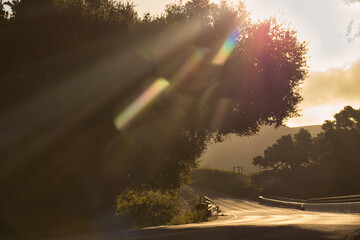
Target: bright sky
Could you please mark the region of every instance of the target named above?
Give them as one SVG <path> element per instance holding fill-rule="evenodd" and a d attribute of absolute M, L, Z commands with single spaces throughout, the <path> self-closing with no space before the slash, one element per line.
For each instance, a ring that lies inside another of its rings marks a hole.
<path fill-rule="evenodd" d="M 281 20 L 291 24 L 290 26 L 297 30 L 299 39 L 304 40 L 309 42 L 309 54 L 311 58 L 309 62 L 310 70 L 310 75 L 303 87 L 303 92 L 304 100 L 300 106 L 302 117 L 290 119 L 286 125 L 294 126 L 321 124 L 327 119 L 331 119 L 333 115 L 346 105 L 351 105 L 355 108 L 360 108 L 360 63 L 360 11 L 360 0 L 247 0 L 245 5 L 252 11 L 252 19 L 263 19 L 270 16 L 275 16 Z M 145 11 L 154 14 L 160 14 L 163 10 L 165 5 L 175 1 L 169 0 L 134 0 L 137 9 L 141 16 Z M 212 2 L 219 2 L 215 0 Z"/>

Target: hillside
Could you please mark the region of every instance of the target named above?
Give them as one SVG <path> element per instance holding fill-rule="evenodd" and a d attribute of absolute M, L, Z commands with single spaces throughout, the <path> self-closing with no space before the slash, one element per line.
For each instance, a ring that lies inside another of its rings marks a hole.
<path fill-rule="evenodd" d="M 315 137 L 321 130 L 321 125 L 315 125 L 311 126 L 307 126 L 292 128 L 286 126 L 282 126 L 277 129 L 270 126 L 266 126 L 261 128 L 258 134 L 248 137 L 239 137 L 235 135 L 231 135 L 228 139 L 223 142 L 209 146 L 207 152 L 202 155 L 200 162 L 200 168 L 212 168 L 230 171 L 232 171 L 234 166 L 242 166 L 245 172 L 255 172 L 261 169 L 251 164 L 254 156 L 262 155 L 264 150 L 269 146 L 275 143 L 277 139 L 284 135 L 297 133 L 301 127 L 302 128 L 306 129 Z"/>
<path fill-rule="evenodd" d="M 202 189 L 211 190 L 219 193 L 223 193 L 229 195 L 244 198 L 254 198 L 258 196 L 260 189 L 251 183 L 251 179 L 248 175 L 234 174 L 232 172 L 213 169 L 196 169 L 192 174 L 191 178 L 192 182 L 192 186 L 198 189 Z"/>

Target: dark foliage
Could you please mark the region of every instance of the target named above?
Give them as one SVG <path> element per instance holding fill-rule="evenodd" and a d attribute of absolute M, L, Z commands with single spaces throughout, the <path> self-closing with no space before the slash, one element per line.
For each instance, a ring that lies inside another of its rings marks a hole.
<path fill-rule="evenodd" d="M 125 188 L 146 185 L 150 188 L 165 189 L 177 188 L 188 179 L 188 175 L 209 141 L 219 141 L 224 134 L 235 133 L 241 135 L 252 134 L 263 124 L 281 124 L 283 120 L 296 114 L 296 105 L 300 101 L 299 86 L 306 76 L 306 44 L 297 42 L 296 33 L 280 25 L 273 19 L 254 24 L 250 22 L 243 4 L 235 8 L 224 2 L 220 7 L 205 0 L 196 0 L 167 6 L 164 15 L 157 17 L 147 15 L 139 19 L 133 4 L 108 0 L 15 0 L 7 3 L 12 9 L 10 16 L 4 10 L 2 1 L 0 5 L 0 113 L 1 134 L 0 139 L 0 204 L 7 207 L 0 210 L 1 229 L 8 234 L 17 234 L 21 238 L 33 238 L 55 234 L 68 234 L 78 231 L 100 230 L 96 221 L 103 216 L 113 216 L 115 197 Z M 114 119 L 135 111 L 143 103 L 143 107 L 126 125 L 114 127 Z M 151 94 L 147 89 L 161 78 L 168 84 L 162 92 L 150 99 Z M 216 58 L 222 45 L 232 32 L 234 50 Z M 137 102 L 133 102 L 143 91 L 148 91 Z"/>
<path fill-rule="evenodd" d="M 282 137 L 278 139 L 276 143 L 269 147 L 264 151 L 264 156 L 258 156 L 254 157 L 253 162 L 254 165 L 260 166 L 266 169 L 271 168 L 275 171 L 279 169 L 283 169 L 294 170 L 300 167 L 306 167 L 311 160 L 313 149 L 311 134 L 306 129 L 300 129 L 299 132 L 292 137 L 290 134 Z"/>
<path fill-rule="evenodd" d="M 255 157 L 253 163 L 262 167 L 271 169 L 257 174 L 253 176 L 253 180 L 258 184 L 264 188 L 264 193 L 272 195 L 281 195 L 287 197 L 291 197 L 306 198 L 358 194 L 360 190 L 358 183 L 360 180 L 358 172 L 360 165 L 360 109 L 357 110 L 347 105 L 345 108 L 335 115 L 335 121 L 325 121 L 322 127 L 323 131 L 316 137 L 311 139 L 309 134 L 302 130 L 294 136 L 295 142 L 290 135 L 284 136 L 280 139 L 272 146 L 267 148 L 264 153 L 264 157 L 260 156 Z"/>

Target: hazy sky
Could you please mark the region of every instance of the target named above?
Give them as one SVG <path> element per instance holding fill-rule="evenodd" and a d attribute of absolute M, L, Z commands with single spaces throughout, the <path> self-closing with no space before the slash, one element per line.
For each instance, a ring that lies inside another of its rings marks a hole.
<path fill-rule="evenodd" d="M 269 16 L 274 16 L 290 24 L 290 26 L 297 30 L 299 39 L 309 42 L 309 54 L 312 58 L 309 60 L 310 74 L 303 87 L 303 92 L 304 100 L 300 105 L 302 117 L 289 120 L 287 125 L 296 126 L 318 124 L 322 124 L 325 119 L 331 119 L 333 114 L 337 112 L 346 105 L 351 105 L 356 108 L 360 108 L 360 37 L 358 37 L 360 32 L 360 1 L 356 0 L 247 0 L 246 4 L 252 12 L 252 19 L 263 19 Z M 134 0 L 137 9 L 141 15 L 146 12 L 154 14 L 160 14 L 167 3 L 175 2 L 171 0 Z M 212 2 L 219 2 L 215 0 Z"/>

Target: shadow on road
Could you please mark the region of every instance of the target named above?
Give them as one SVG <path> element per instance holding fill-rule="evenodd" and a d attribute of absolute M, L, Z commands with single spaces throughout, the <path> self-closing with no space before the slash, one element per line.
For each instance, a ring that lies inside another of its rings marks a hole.
<path fill-rule="evenodd" d="M 176 229 L 162 228 L 152 229 L 132 230 L 108 233 L 101 236 L 85 236 L 75 239 L 100 239 L 127 239 L 162 239 L 171 240 L 180 239 L 178 240 L 194 239 L 199 240 L 204 239 L 208 240 L 215 239 L 229 240 L 234 239 L 272 239 L 276 240 L 281 239 L 301 240 L 306 239 L 343 239 L 355 232 L 354 227 L 350 227 L 347 229 L 341 228 L 338 229 L 333 226 L 316 226 L 316 229 L 309 226 L 306 227 L 302 226 L 278 226 L 274 227 L 266 226 L 228 226 L 226 227 L 196 228 L 186 228 Z"/>

